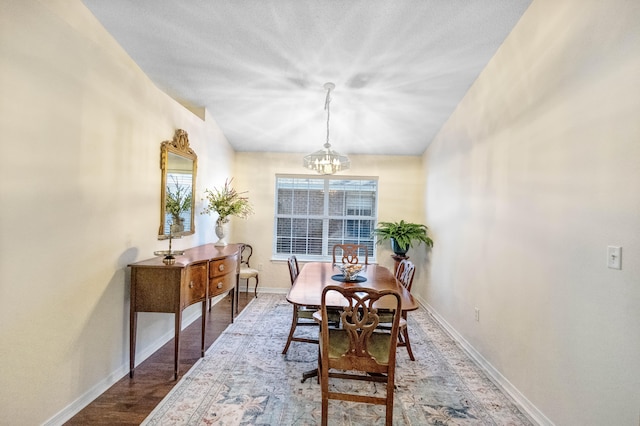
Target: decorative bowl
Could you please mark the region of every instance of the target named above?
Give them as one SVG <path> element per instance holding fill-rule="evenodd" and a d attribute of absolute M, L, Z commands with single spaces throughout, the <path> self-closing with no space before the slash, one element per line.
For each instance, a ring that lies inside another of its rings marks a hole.
<path fill-rule="evenodd" d="M 363 269 L 363 264 L 341 264 L 336 266 L 342 273 L 346 281 L 355 281 L 360 273 Z"/>

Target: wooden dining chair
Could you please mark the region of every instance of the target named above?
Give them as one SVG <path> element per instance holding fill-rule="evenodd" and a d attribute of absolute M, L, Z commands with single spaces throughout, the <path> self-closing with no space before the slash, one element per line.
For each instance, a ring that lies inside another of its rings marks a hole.
<path fill-rule="evenodd" d="M 321 311 L 319 375 L 322 395 L 322 425 L 328 425 L 328 405 L 329 399 L 386 405 L 386 425 L 392 425 L 395 369 L 401 305 L 401 298 L 398 292 L 391 290 L 378 291 L 364 287 L 346 287 L 331 285 L 323 289 Z M 355 394 L 345 391 L 329 390 L 329 378 L 350 379 L 386 383 L 386 395 L 383 397 L 375 395 L 376 391 L 374 387 L 369 395 L 362 393 Z M 329 328 L 328 319 L 327 294 L 337 291 L 347 302 L 341 313 L 341 328 Z M 383 297 L 390 299 L 393 308 L 388 312 L 394 312 L 390 332 L 380 332 L 377 328 L 379 321 L 377 310 L 372 305 Z"/>
<path fill-rule="evenodd" d="M 404 258 L 399 264 L 396 270 L 395 277 L 398 282 L 410 293 L 415 273 L 415 265 L 410 261 Z M 409 357 L 412 361 L 416 361 L 411 346 L 408 331 L 407 312 L 403 310 L 401 317 L 399 327 L 398 343 L 397 346 L 406 347 Z M 391 327 L 392 313 L 382 311 L 379 312 L 380 318 L 380 324 L 379 328 L 389 330 Z"/>
<path fill-rule="evenodd" d="M 241 256 L 239 278 L 246 280 L 246 291 L 248 294 L 249 285 L 249 281 L 252 277 L 255 281 L 254 296 L 257 297 L 257 290 L 259 282 L 259 271 L 255 269 L 250 266 L 250 259 L 252 255 L 253 249 L 251 245 L 247 244 L 242 244 L 241 249 Z"/>
<path fill-rule="evenodd" d="M 396 279 L 406 288 L 409 293 L 411 290 L 415 273 L 415 265 L 410 261 L 406 259 L 403 259 L 398 266 L 396 273 Z M 407 320 L 407 311 L 403 311 L 402 314 L 398 346 L 402 346 L 406 347 L 409 356 L 412 361 L 416 361 L 410 344 Z"/>
<path fill-rule="evenodd" d="M 295 331 L 298 326 L 318 326 L 318 324 L 313 318 L 313 313 L 319 310 L 319 306 L 305 306 L 293 304 L 293 315 L 289 334 L 284 348 L 282 354 L 286 354 L 292 341 L 318 344 L 320 342 L 316 339 L 294 336 Z M 290 256 L 288 259 L 288 264 L 291 281 L 291 285 L 293 285 L 299 273 L 299 266 L 296 256 Z"/>
<path fill-rule="evenodd" d="M 368 246 L 361 244 L 337 244 L 333 246 L 333 263 L 343 263 L 356 264 L 361 263 L 368 264 Z M 362 256 L 364 258 L 364 262 L 360 262 Z"/>

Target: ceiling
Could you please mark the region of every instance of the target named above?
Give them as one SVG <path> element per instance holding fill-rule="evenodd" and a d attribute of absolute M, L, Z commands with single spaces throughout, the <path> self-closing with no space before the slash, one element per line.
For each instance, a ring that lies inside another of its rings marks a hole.
<path fill-rule="evenodd" d="M 207 110 L 236 151 L 308 153 L 320 149 L 326 140 L 325 82 L 336 83 L 331 98 L 330 141 L 334 150 L 344 154 L 421 155 L 527 8 L 531 0 L 183 0 L 82 0 L 85 4 L 133 59 L 158 87 L 183 104 Z"/>

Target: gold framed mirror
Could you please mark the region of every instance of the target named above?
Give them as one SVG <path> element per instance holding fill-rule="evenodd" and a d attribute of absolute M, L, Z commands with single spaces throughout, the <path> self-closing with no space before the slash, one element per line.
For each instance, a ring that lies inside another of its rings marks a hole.
<path fill-rule="evenodd" d="M 190 146 L 187 132 L 181 129 L 176 129 L 173 140 L 161 142 L 161 191 L 160 224 L 158 235 L 159 240 L 167 238 L 171 235 L 176 236 L 191 235 L 195 233 L 194 213 L 195 207 L 195 192 L 197 165 L 197 156 Z"/>

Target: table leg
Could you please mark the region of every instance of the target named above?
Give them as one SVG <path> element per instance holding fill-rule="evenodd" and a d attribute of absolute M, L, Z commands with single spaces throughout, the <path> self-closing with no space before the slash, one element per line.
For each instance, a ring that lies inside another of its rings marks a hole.
<path fill-rule="evenodd" d="M 303 372 L 303 377 L 301 381 L 301 383 L 303 383 L 308 379 L 312 377 L 318 377 L 319 375 L 318 369 L 316 368 L 314 369 Z"/>

